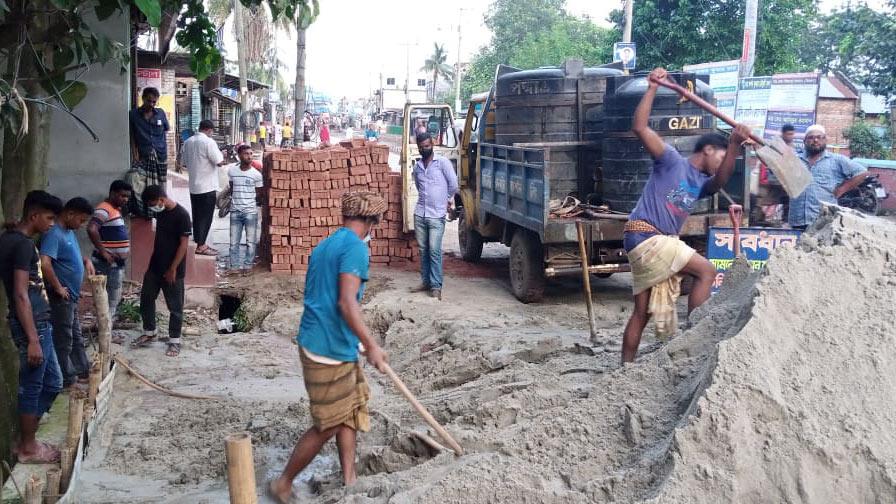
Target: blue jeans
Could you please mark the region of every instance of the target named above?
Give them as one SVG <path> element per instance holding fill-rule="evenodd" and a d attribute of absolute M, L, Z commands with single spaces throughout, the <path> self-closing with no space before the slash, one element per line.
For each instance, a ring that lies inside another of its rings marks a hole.
<path fill-rule="evenodd" d="M 427 286 L 431 289 L 441 289 L 443 280 L 442 261 L 442 242 L 445 226 L 445 218 L 427 218 L 415 215 L 414 222 L 416 239 L 420 250 L 421 274 L 422 284 Z"/>
<path fill-rule="evenodd" d="M 258 225 L 258 212 L 247 213 L 237 210 L 230 211 L 230 255 L 229 257 L 230 269 L 238 269 L 243 268 L 252 269 L 256 253 L 256 248 Z M 240 251 L 243 232 L 244 228 L 247 241 L 247 253 L 244 261 L 240 262 Z"/>
<path fill-rule="evenodd" d="M 41 363 L 33 368 L 28 362 L 27 353 L 28 339 L 21 325 L 12 318 L 9 322 L 12 338 L 19 351 L 20 360 L 18 396 L 18 414 L 41 416 L 47 412 L 58 394 L 62 390 L 63 382 L 62 374 L 55 351 L 51 324 L 48 320 L 35 323 L 43 356 Z"/>
<path fill-rule="evenodd" d="M 101 258 L 94 256 L 92 260 L 95 270 L 98 275 L 105 275 L 107 279 L 106 287 L 110 314 L 110 318 L 114 322 L 119 304 L 122 296 L 122 285 L 125 266 L 125 260 L 111 264 Z"/>

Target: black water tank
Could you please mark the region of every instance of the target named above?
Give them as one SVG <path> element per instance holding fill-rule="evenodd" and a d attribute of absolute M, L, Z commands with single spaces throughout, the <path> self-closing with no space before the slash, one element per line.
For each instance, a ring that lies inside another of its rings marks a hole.
<path fill-rule="evenodd" d="M 603 202 L 615 211 L 628 212 L 633 210 L 653 169 L 653 160 L 640 141 L 631 131 L 634 112 L 646 91 L 648 82 L 646 75 L 614 77 L 607 79 L 607 91 L 604 103 L 604 131 L 600 188 Z M 690 155 L 699 137 L 704 134 L 715 130 L 715 118 L 689 101 L 683 101 L 676 92 L 660 87 L 653 105 L 649 124 L 665 141 L 686 156 Z M 684 87 L 689 88 L 706 101 L 714 103 L 713 90 L 693 73 L 670 73 L 671 78 Z M 707 212 L 710 208 L 710 199 L 706 198 L 697 203 L 694 213 Z"/>
<path fill-rule="evenodd" d="M 550 67 L 506 73 L 497 77 L 495 101 L 496 143 L 501 144 L 554 142 L 599 141 L 603 130 L 603 106 L 607 77 L 622 75 L 620 70 L 601 68 L 583 68 L 580 61 L 568 61 L 562 68 Z"/>

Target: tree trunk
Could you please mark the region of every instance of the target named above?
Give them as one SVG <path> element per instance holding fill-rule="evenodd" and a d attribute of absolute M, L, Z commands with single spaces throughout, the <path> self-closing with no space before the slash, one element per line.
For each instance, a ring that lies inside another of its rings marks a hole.
<path fill-rule="evenodd" d="M 305 100 L 305 72 L 306 30 L 300 28 L 300 22 L 297 22 L 297 49 L 296 72 L 294 95 L 295 104 L 294 113 L 294 127 L 296 138 L 300 134 L 304 135 L 304 126 L 303 122 L 306 105 Z"/>
<path fill-rule="evenodd" d="M 5 131 L 6 135 L 3 144 L 3 153 L 2 196 L 3 217 L 7 220 L 17 220 L 21 215 L 21 207 L 27 193 L 35 189 L 45 189 L 47 185 L 47 159 L 49 148 L 50 111 L 48 106 L 28 101 L 28 132 L 16 149 L 15 132 Z M 39 98 L 46 95 L 35 81 L 20 84 L 26 96 Z"/>
<path fill-rule="evenodd" d="M 248 92 L 247 77 L 248 71 L 246 57 L 246 37 L 243 16 L 243 6 L 240 0 L 233 0 L 234 24 L 234 28 L 237 47 L 237 53 L 239 77 L 241 112 L 241 119 L 245 113 L 249 111 L 248 102 Z M 241 120 L 237 123 L 240 130 L 239 137 L 241 141 L 247 141 L 246 131 L 242 127 L 243 122 Z"/>
<path fill-rule="evenodd" d="M 434 104 L 436 100 L 436 90 L 438 75 L 438 68 L 436 68 L 433 73 L 433 81 L 432 96 L 431 100 Z"/>

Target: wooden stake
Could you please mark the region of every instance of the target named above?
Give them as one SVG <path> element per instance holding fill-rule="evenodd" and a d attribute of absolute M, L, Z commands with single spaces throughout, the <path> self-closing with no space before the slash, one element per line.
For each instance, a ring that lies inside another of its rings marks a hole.
<path fill-rule="evenodd" d="M 45 491 L 45 504 L 55 504 L 61 496 L 60 489 L 61 469 L 57 468 L 52 468 L 47 471 L 47 485 Z"/>
<path fill-rule="evenodd" d="M 100 383 L 102 379 L 100 367 L 95 365 L 91 369 L 89 375 L 88 400 L 88 406 L 94 406 L 96 401 L 97 396 Z"/>
<path fill-rule="evenodd" d="M 460 446 L 447 431 L 428 411 L 417 399 L 410 391 L 394 371 L 388 364 L 384 364 L 385 368 L 385 372 L 390 378 L 402 394 L 408 400 L 418 413 L 439 435 L 449 446 L 455 453 L 456 456 L 462 456 L 463 450 Z"/>
<path fill-rule="evenodd" d="M 60 480 L 60 493 L 64 493 L 68 488 L 73 468 L 74 456 L 77 452 L 77 448 L 73 449 L 68 447 L 65 447 L 60 450 L 61 453 L 60 458 L 61 471 Z"/>
<path fill-rule="evenodd" d="M 69 409 L 68 428 L 66 440 L 66 446 L 77 448 L 83 425 L 84 399 L 71 394 L 69 401 Z"/>
<path fill-rule="evenodd" d="M 91 285 L 97 320 L 99 352 L 107 358 L 111 355 L 111 332 L 112 324 L 106 287 L 107 278 L 103 275 L 96 275 L 88 277 Z M 102 377 L 103 379 L 108 373 L 108 362 L 103 359 L 100 360 Z"/>
<path fill-rule="evenodd" d="M 590 331 L 590 340 L 595 344 L 598 338 L 594 316 L 594 312 L 590 280 L 589 261 L 587 253 L 587 249 L 585 240 L 584 223 L 578 220 L 576 224 L 582 267 L 582 271 L 585 301 L 589 321 Z"/>
<path fill-rule="evenodd" d="M 34 475 L 32 475 L 26 485 L 25 498 L 25 504 L 41 504 L 43 495 L 42 496 L 43 481 Z"/>
<path fill-rule="evenodd" d="M 228 484 L 231 504 L 257 504 L 255 473 L 253 458 L 251 437 L 248 431 L 229 435 L 225 439 L 225 449 L 227 469 Z"/>

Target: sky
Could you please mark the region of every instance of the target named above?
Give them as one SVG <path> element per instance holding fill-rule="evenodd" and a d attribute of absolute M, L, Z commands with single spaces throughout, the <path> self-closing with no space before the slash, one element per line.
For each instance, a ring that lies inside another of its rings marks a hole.
<path fill-rule="evenodd" d="M 395 77 L 397 82 L 402 83 L 409 68 L 412 79 L 416 79 L 425 60 L 432 52 L 434 43 L 444 44 L 448 56 L 447 63 L 454 65 L 458 51 L 458 25 L 461 20 L 460 61 L 468 62 L 475 51 L 489 41 L 491 34 L 482 21 L 492 0 L 454 0 L 450 2 L 425 2 L 406 0 L 373 1 L 361 2 L 357 0 L 321 0 L 321 14 L 307 31 L 306 84 L 336 100 L 344 96 L 353 98 L 369 96 L 378 86 L 380 77 Z M 587 15 L 599 25 L 610 26 L 606 19 L 611 11 L 622 6 L 622 0 L 567 0 L 567 11 L 578 16 Z M 286 63 L 285 80 L 293 83 L 296 54 L 295 34 L 278 33 L 278 57 Z M 848 0 L 821 0 L 821 10 L 826 12 L 846 4 Z M 869 0 L 869 6 L 881 8 L 884 0 Z"/>

